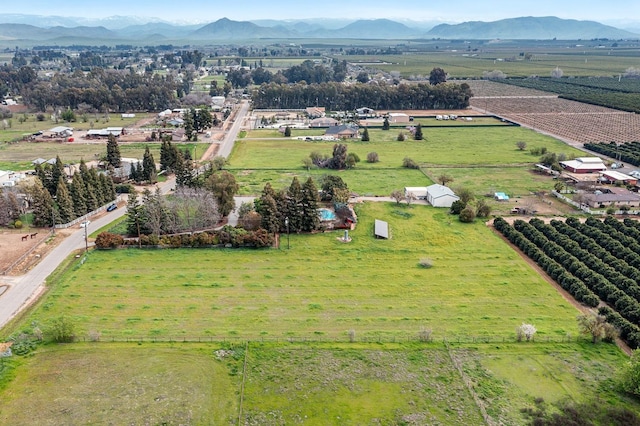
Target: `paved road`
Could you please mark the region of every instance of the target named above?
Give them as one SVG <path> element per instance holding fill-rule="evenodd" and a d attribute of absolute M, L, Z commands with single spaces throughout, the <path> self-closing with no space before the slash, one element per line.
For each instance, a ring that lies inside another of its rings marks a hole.
<path fill-rule="evenodd" d="M 233 148 L 236 139 L 241 129 L 244 124 L 246 116 L 250 105 L 247 100 L 243 101 L 239 110 L 236 116 L 233 124 L 225 136 L 223 140 L 220 145 L 217 155 L 226 158 L 228 158 Z"/>
<path fill-rule="evenodd" d="M 62 240 L 59 245 L 52 250 L 31 270 L 26 275 L 11 277 L 3 277 L 1 280 L 11 286 L 0 298 L 0 328 L 30 303 L 37 298 L 44 286 L 47 278 L 59 265 L 65 258 L 75 251 L 81 253 L 85 246 L 85 229 L 74 226 L 72 234 Z M 88 234 L 118 218 L 126 213 L 126 208 L 122 207 L 91 222 L 88 227 Z"/>

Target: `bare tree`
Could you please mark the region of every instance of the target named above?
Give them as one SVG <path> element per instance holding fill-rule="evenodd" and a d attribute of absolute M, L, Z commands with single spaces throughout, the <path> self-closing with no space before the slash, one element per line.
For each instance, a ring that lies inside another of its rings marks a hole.
<path fill-rule="evenodd" d="M 446 185 L 454 180 L 451 176 L 444 173 L 438 177 L 438 181 L 444 186 L 446 186 Z"/>
<path fill-rule="evenodd" d="M 523 151 L 526 149 L 526 145 L 527 146 L 525 141 L 518 141 L 516 144 L 518 150 Z"/>
<path fill-rule="evenodd" d="M 591 337 L 592 343 L 596 343 L 605 337 L 606 322 L 606 318 L 604 316 L 595 314 L 585 314 L 577 317 L 578 323 L 580 330 L 581 334 Z"/>
<path fill-rule="evenodd" d="M 394 199 L 398 205 L 404 199 L 404 195 L 402 191 L 400 190 L 394 190 L 390 195 L 390 197 Z"/>

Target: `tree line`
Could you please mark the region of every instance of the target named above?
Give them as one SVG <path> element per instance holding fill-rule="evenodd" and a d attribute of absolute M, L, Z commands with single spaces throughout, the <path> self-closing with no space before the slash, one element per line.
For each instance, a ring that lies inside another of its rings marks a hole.
<path fill-rule="evenodd" d="M 88 168 L 83 159 L 80 163 L 78 172 L 74 173 L 71 181 L 68 180 L 64 165 L 58 156 L 54 164 L 44 163 L 36 166 L 35 170 L 37 177 L 32 185 L 28 187 L 27 191 L 29 198 L 29 202 L 34 214 L 33 224 L 38 227 L 52 226 L 56 223 L 68 223 L 116 199 L 115 186 L 111 177 L 104 173 L 98 173 L 95 168 Z"/>
<path fill-rule="evenodd" d="M 157 111 L 172 107 L 175 100 L 178 84 L 171 75 L 161 76 L 157 74 L 137 74 L 129 70 L 119 70 L 95 68 L 87 74 L 77 71 L 72 74 L 57 73 L 48 80 L 40 80 L 30 77 L 30 73 L 20 70 L 12 74 L 12 85 L 18 88 L 26 104 L 40 111 L 44 111 L 49 107 L 67 107 L 74 110 L 83 105 L 94 111 L 108 110 L 117 112 L 130 111 L 144 111 L 148 110 Z"/>
<path fill-rule="evenodd" d="M 334 82 L 317 84 L 308 84 L 304 83 L 288 84 L 269 83 L 263 84 L 252 92 L 252 98 L 255 108 L 301 109 L 315 105 L 323 105 L 329 110 L 337 111 L 344 110 L 354 110 L 365 105 L 371 108 L 380 110 L 391 109 L 463 109 L 468 107 L 472 93 L 468 84 L 442 83 L 435 85 L 420 83 L 416 84 L 384 85 L 355 84 L 347 86 Z"/>

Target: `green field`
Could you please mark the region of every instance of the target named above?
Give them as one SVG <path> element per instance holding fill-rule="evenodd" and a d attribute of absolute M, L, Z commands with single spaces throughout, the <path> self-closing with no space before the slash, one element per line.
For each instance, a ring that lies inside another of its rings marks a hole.
<path fill-rule="evenodd" d="M 195 424 L 249 424 L 263 425 L 294 424 L 350 425 L 365 424 L 450 424 L 483 425 L 480 405 L 493 422 L 512 425 L 526 425 L 521 409 L 533 406 L 537 397 L 551 406 L 561 401 L 588 402 L 593 400 L 616 401 L 619 406 L 634 407 L 633 401 L 621 397 L 612 390 L 610 374 L 620 368 L 625 356 L 612 345 L 568 344 L 512 344 L 461 346 L 453 344 L 448 349 L 440 343 L 424 344 L 278 344 L 252 343 L 248 345 L 180 343 L 165 344 L 93 343 L 43 347 L 33 356 L 12 361 L 16 378 L 1 392 L 0 419 L 1 424 Z M 28 399 L 29 410 L 23 405 Z"/>
<path fill-rule="evenodd" d="M 554 139 L 520 127 L 505 126 L 499 127 L 456 128 L 429 128 L 424 132 L 426 140 L 416 141 L 409 139 L 403 142 L 396 141 L 398 131 L 370 130 L 371 142 L 341 141 L 348 145 L 348 152 L 355 152 L 361 160 L 354 169 L 336 172 L 316 169 L 307 170 L 303 168 L 302 159 L 317 151 L 330 156 L 335 142 L 313 141 L 304 141 L 285 138 L 274 138 L 272 130 L 254 130 L 244 139 L 237 141 L 227 168 L 234 172 L 241 185 L 240 193 L 247 195 L 260 193 L 266 182 L 270 182 L 275 189 L 290 185 L 293 175 L 303 178 L 310 176 L 315 178 L 327 173 L 338 173 L 353 191 L 361 195 L 387 196 L 394 190 L 409 186 L 431 185 L 432 180 L 419 171 L 401 168 L 403 158 L 409 157 L 425 167 L 429 176 L 435 178 L 444 173 L 454 177 L 453 187 L 464 186 L 482 194 L 503 190 L 516 195 L 524 195 L 532 191 L 549 190 L 550 184 L 548 178 L 531 175 L 527 167 L 536 162 L 539 157 L 530 155 L 529 149 L 545 147 L 551 152 L 564 153 L 569 157 L 578 156 L 582 153 Z M 379 163 L 366 163 L 368 152 L 378 152 Z M 522 152 L 516 148 L 516 141 L 525 141 L 528 149 Z M 307 132 L 297 131 L 293 136 L 306 136 Z"/>
<path fill-rule="evenodd" d="M 26 322 L 45 324 L 52 318 L 67 314 L 77 322 L 79 337 L 96 331 L 106 338 L 185 338 L 208 337 L 279 338 L 291 336 L 346 339 L 347 330 L 354 330 L 362 337 L 387 339 L 413 337 L 424 327 L 432 328 L 435 336 L 486 336 L 511 337 L 515 328 L 524 321 L 534 323 L 542 336 L 557 338 L 576 333 L 575 310 L 565 301 L 520 258 L 481 222 L 469 225 L 454 220 L 444 211 L 424 206 L 408 208 L 390 203 L 367 203 L 358 207 L 359 221 L 352 243 L 344 244 L 337 240 L 338 233 L 311 235 L 291 235 L 291 250 L 129 250 L 92 252 L 87 262 L 72 268 L 53 287 Z M 371 234 L 375 217 L 388 220 L 393 236 L 391 240 L 375 240 Z M 433 259 L 434 268 L 420 268 L 417 262 L 426 257 Z"/>

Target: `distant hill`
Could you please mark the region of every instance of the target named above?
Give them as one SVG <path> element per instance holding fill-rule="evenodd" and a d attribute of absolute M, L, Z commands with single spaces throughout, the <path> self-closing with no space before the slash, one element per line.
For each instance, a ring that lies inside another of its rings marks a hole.
<path fill-rule="evenodd" d="M 332 37 L 343 38 L 373 39 L 412 38 L 418 37 L 421 33 L 403 24 L 387 19 L 377 19 L 375 20 L 358 20 L 342 28 L 332 31 Z"/>
<path fill-rule="evenodd" d="M 209 40 L 255 39 L 266 38 L 286 38 L 298 35 L 287 29 L 282 27 L 263 27 L 247 21 L 233 21 L 225 18 L 219 20 L 204 26 L 189 34 L 189 38 L 200 40 L 206 39 Z"/>
<path fill-rule="evenodd" d="M 472 21 L 454 25 L 446 24 L 438 25 L 427 32 L 427 37 L 449 39 L 539 39 L 584 40 L 601 38 L 618 39 L 639 37 L 638 35 L 630 32 L 596 22 L 562 19 L 555 17 L 521 17 L 489 22 Z"/>
<path fill-rule="evenodd" d="M 170 23 L 151 18 L 143 18 L 116 16 L 99 19 L 9 14 L 0 14 L 0 28 L 0 40 L 26 44 L 49 42 L 73 44 L 77 42 L 86 43 L 90 40 L 98 43 L 170 43 L 184 44 L 190 41 L 202 43 L 236 40 L 281 39 L 385 39 L 408 40 L 422 38 L 461 39 L 522 39 L 539 40 L 558 39 L 562 40 L 619 39 L 633 39 L 640 38 L 638 34 L 596 22 L 560 19 L 555 17 L 523 17 L 490 22 L 467 22 L 455 25 L 441 24 L 430 29 L 430 24 L 407 21 L 410 25 L 387 19 L 349 21 L 340 19 L 236 21 L 224 18 L 208 24 L 184 25 Z"/>

